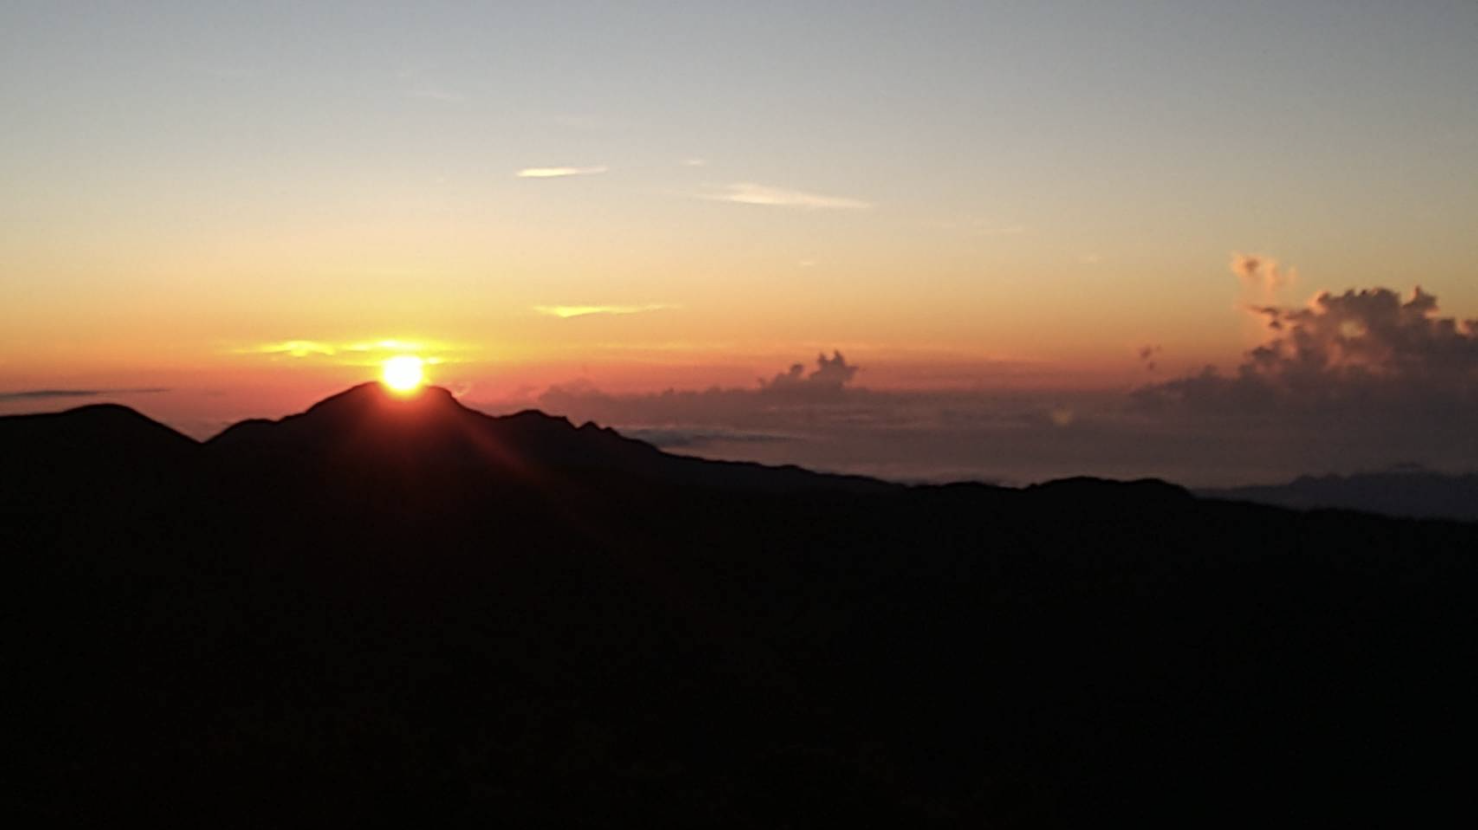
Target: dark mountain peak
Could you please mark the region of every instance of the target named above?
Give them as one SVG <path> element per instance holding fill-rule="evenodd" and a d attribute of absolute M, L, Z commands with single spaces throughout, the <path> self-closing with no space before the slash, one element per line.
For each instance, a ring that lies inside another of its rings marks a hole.
<path fill-rule="evenodd" d="M 320 401 L 309 408 L 305 414 L 334 412 L 339 413 L 380 413 L 394 415 L 432 412 L 467 411 L 448 390 L 442 387 L 425 386 L 408 393 L 395 392 L 378 382 L 369 382 L 358 385 Z"/>
<path fill-rule="evenodd" d="M 565 416 L 552 415 L 536 409 L 526 409 L 509 415 L 501 416 L 500 420 L 525 425 L 540 425 L 573 429 L 573 423 Z"/>
<path fill-rule="evenodd" d="M 373 469 L 387 466 L 396 470 L 473 471 L 506 477 L 510 473 L 547 472 L 557 468 L 630 467 L 633 460 L 661 454 L 647 444 L 623 438 L 609 430 L 579 430 L 566 418 L 529 410 L 497 418 L 463 406 L 446 388 L 426 387 L 410 393 L 397 393 L 378 383 L 365 383 L 326 398 L 300 413 L 274 421 L 250 420 L 231 427 L 209 442 L 212 451 L 250 466 L 299 467 Z"/>
<path fill-rule="evenodd" d="M 461 405 L 449 391 L 440 387 L 425 387 L 410 393 L 395 393 L 376 381 L 358 385 L 313 404 L 306 411 L 277 420 L 251 419 L 233 425 L 207 442 L 214 446 L 227 446 L 257 439 L 270 434 L 274 442 L 307 443 L 328 445 L 345 436 L 375 437 L 386 440 L 454 431 L 458 423 L 481 415 Z"/>
<path fill-rule="evenodd" d="M 55 413 L 26 414 L 0 417 L 0 434 L 11 440 L 19 440 L 27 437 L 70 445 L 104 445 L 114 442 L 122 442 L 124 446 L 115 446 L 116 450 L 126 450 L 126 446 L 141 445 L 148 447 L 168 446 L 183 447 L 197 442 L 125 405 L 99 402 Z"/>
<path fill-rule="evenodd" d="M 175 473 L 201 450 L 196 441 L 126 406 L 102 402 L 55 413 L 17 415 L 0 417 L 0 458 L 4 459 L 7 476 L 0 477 L 0 497 L 17 488 L 34 496 L 75 485 L 127 487 L 152 477 Z"/>
<path fill-rule="evenodd" d="M 1054 500 L 1064 500 L 1070 504 L 1090 506 L 1095 509 L 1120 510 L 1128 508 L 1147 509 L 1190 501 L 1195 497 L 1183 487 L 1158 479 L 1143 479 L 1124 481 L 1084 476 L 1078 476 L 1031 485 L 1024 492 Z"/>
<path fill-rule="evenodd" d="M 696 485 L 753 490 L 847 489 L 854 490 L 890 489 L 894 486 L 868 479 L 820 474 L 795 468 L 775 468 L 754 464 L 710 461 L 666 454 L 652 445 L 590 422 L 577 427 L 568 418 L 532 409 L 495 417 L 464 406 L 446 389 L 428 386 L 410 394 L 398 394 L 377 383 L 365 383 L 326 398 L 301 413 L 275 421 L 253 420 L 236 424 L 207 442 L 211 453 L 235 471 L 251 469 L 277 477 L 289 477 L 305 470 L 350 480 L 358 473 L 385 470 L 397 473 L 448 475 L 506 482 L 545 480 L 551 475 L 614 475 L 637 481 L 679 486 Z"/>

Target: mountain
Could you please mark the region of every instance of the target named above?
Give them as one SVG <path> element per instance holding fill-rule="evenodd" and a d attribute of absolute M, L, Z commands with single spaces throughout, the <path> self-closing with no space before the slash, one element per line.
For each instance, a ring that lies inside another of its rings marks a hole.
<path fill-rule="evenodd" d="M 1207 498 L 1252 502 L 1298 509 L 1338 509 L 1362 511 L 1400 517 L 1421 518 L 1443 518 L 1478 522 L 1478 474 L 1455 476 L 1421 470 L 1403 469 L 1384 472 L 1339 476 L 1301 477 L 1287 484 L 1243 487 L 1200 491 Z"/>
<path fill-rule="evenodd" d="M 496 418 L 469 411 L 438 389 L 402 400 L 366 385 L 276 422 L 245 422 L 202 445 L 116 406 L 0 420 L 0 585 L 4 585 L 4 811 L 28 823 L 83 824 L 128 820 L 244 827 L 305 822 L 539 826 L 754 827 L 1061 825 L 1123 820 L 1405 822 L 1467 814 L 1468 753 L 1478 735 L 1474 586 L 1478 586 L 1478 525 L 1287 509 L 1203 499 L 1167 483 L 1075 479 L 1019 490 L 969 484 L 918 487 L 676 457 L 602 429 L 532 412 Z"/>
<path fill-rule="evenodd" d="M 334 476 L 349 468 L 394 466 L 508 480 L 524 477 L 612 474 L 673 484 L 782 491 L 817 489 L 872 491 L 895 489 L 893 485 L 863 477 L 819 474 L 793 467 L 767 467 L 752 463 L 709 461 L 667 454 L 646 443 L 625 437 L 589 422 L 577 428 L 566 419 L 531 410 L 496 418 L 463 406 L 445 389 L 430 386 L 410 395 L 394 394 L 378 383 L 365 383 L 322 401 L 303 413 L 277 421 L 251 420 L 232 426 L 205 444 L 209 456 L 219 463 L 239 467 L 328 469 Z"/>

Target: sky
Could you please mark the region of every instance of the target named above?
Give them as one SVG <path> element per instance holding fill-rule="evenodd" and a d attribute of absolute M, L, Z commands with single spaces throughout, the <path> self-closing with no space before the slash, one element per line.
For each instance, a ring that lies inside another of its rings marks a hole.
<path fill-rule="evenodd" d="M 489 412 L 534 405 L 636 432 L 678 450 L 912 477 L 1029 480 L 1076 471 L 1218 483 L 1397 464 L 1478 469 L 1478 449 L 1465 427 L 1478 383 L 1478 274 L 1478 6 L 1471 2 L 595 3 L 6 3 L 0 21 L 0 414 L 118 399 L 202 439 L 243 417 L 280 417 L 376 373 L 382 360 L 406 352 L 428 359 L 430 379 Z"/>

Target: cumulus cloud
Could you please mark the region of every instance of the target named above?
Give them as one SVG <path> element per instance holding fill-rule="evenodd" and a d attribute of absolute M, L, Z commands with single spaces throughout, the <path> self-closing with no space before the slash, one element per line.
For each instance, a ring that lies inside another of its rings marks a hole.
<path fill-rule="evenodd" d="M 830 359 L 823 353 L 817 356 L 817 368 L 807 374 L 802 363 L 793 364 L 788 371 L 777 374 L 767 381 L 761 380 L 760 390 L 788 394 L 799 392 L 814 392 L 831 393 L 840 392 L 855 376 L 860 367 L 849 364 L 839 351 L 835 351 Z"/>
<path fill-rule="evenodd" d="M 533 179 L 570 177 L 596 175 L 606 173 L 609 168 L 605 166 L 586 166 L 580 167 L 566 166 L 564 167 L 539 167 L 525 168 L 516 172 L 515 177 L 520 178 L 533 178 Z"/>
<path fill-rule="evenodd" d="M 673 309 L 678 307 L 672 304 L 651 303 L 636 305 L 534 305 L 533 310 L 540 314 L 564 319 L 594 315 L 626 315 Z"/>
<path fill-rule="evenodd" d="M 1141 389 L 1135 395 L 1140 402 L 1160 407 L 1175 406 L 1222 413 L 1274 407 L 1290 412 L 1343 410 L 1362 417 L 1405 411 L 1411 414 L 1463 411 L 1478 417 L 1478 321 L 1439 316 L 1436 297 L 1417 288 L 1406 298 L 1388 288 L 1348 290 L 1341 294 L 1320 292 L 1302 309 L 1268 305 L 1250 309 L 1263 319 L 1270 337 L 1248 353 L 1232 375 L 1209 367 L 1196 374 Z"/>
<path fill-rule="evenodd" d="M 727 185 L 717 192 L 704 197 L 710 200 L 744 204 L 795 208 L 811 210 L 829 209 L 838 210 L 865 210 L 874 206 L 869 202 L 851 198 L 823 195 L 753 183 L 742 182 Z"/>

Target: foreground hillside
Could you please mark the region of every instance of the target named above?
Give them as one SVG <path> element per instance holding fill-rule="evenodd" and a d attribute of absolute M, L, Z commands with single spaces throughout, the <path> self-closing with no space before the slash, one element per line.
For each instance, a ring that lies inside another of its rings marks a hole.
<path fill-rule="evenodd" d="M 385 821 L 516 826 L 830 827 L 1035 826 L 1137 816 L 1194 820 L 1418 819 L 1465 805 L 1478 673 L 1474 642 L 1477 526 L 1201 501 L 1170 485 L 1072 480 L 1019 491 L 977 486 L 905 488 L 857 479 L 675 458 L 610 432 L 532 413 L 489 419 L 432 392 L 407 403 L 363 386 L 282 422 L 249 422 L 202 446 L 120 407 L 0 421 L 0 450 L 11 463 L 0 485 L 0 537 L 6 592 L 6 809 L 27 818 L 90 823 L 127 817 L 228 826 Z"/>

